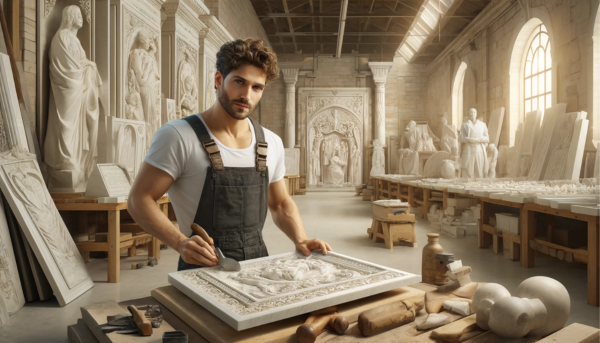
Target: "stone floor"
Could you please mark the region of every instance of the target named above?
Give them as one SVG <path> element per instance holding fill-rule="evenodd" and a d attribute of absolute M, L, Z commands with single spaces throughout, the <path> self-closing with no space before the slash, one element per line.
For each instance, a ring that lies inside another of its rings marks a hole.
<path fill-rule="evenodd" d="M 96 286 L 68 305 L 61 308 L 55 299 L 44 302 L 30 302 L 11 318 L 9 323 L 0 329 L 0 342 L 42 342 L 46 343 L 67 342 L 67 326 L 75 323 L 80 316 L 80 307 L 93 303 L 108 300 L 121 301 L 149 296 L 151 290 L 157 287 L 167 285 L 167 273 L 175 271 L 178 255 L 173 249 L 163 250 L 158 267 L 129 270 L 131 262 L 145 260 L 144 256 L 129 258 L 124 257 L 121 261 L 121 282 L 117 284 L 106 284 L 106 261 L 102 259 L 89 261 L 88 267 Z M 303 196 L 295 196 L 294 199 L 298 205 L 309 237 L 317 237 L 326 240 L 332 247 L 337 252 L 379 264 L 413 273 L 420 274 L 422 248 L 426 243 L 426 233 L 437 231 L 424 220 L 417 223 L 418 247 L 414 248 L 396 246 L 393 251 L 386 250 L 383 243 L 374 243 L 367 238 L 366 230 L 371 224 L 371 203 L 362 201 L 349 192 L 310 192 Z M 542 275 L 554 278 L 566 285 L 571 297 L 571 314 L 568 323 L 577 322 L 592 326 L 599 327 L 599 308 L 587 305 L 586 266 L 562 261 L 540 254 L 536 254 L 536 267 L 531 269 L 521 268 L 518 263 L 493 254 L 490 249 L 478 249 L 476 238 L 454 239 L 443 234 L 439 239 L 445 251 L 454 253 L 456 258 L 473 268 L 472 280 L 501 283 L 512 293 L 521 281 L 531 276 Z M 271 255 L 292 251 L 293 246 L 284 234 L 276 228 L 269 216 L 264 232 L 265 240 Z"/>

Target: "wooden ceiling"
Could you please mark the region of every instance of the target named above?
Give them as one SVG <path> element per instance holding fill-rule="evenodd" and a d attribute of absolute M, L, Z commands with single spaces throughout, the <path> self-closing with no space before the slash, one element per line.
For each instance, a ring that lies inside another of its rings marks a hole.
<path fill-rule="evenodd" d="M 276 53 L 328 54 L 335 55 L 337 49 L 343 0 L 250 0 L 265 30 Z M 379 55 L 381 60 L 391 60 L 411 27 L 425 0 L 348 0 L 347 13 L 341 48 L 341 54 L 357 53 Z M 441 34 L 431 37 L 412 62 L 425 63 L 432 61 L 470 22 L 491 0 L 454 0 L 461 3 L 454 6 L 454 13 L 449 12 L 435 31 Z"/>

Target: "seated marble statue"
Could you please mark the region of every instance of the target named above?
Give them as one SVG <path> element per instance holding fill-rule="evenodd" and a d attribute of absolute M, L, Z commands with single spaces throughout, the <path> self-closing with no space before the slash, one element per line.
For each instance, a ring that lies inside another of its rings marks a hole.
<path fill-rule="evenodd" d="M 77 31 L 82 27 L 83 23 L 81 12 L 77 5 L 64 7 L 62 14 L 62 22 L 51 43 L 49 53 L 49 72 L 51 89 L 49 102 L 48 121 L 44 147 L 44 160 L 49 178 L 49 188 L 84 189 L 97 159 L 97 142 L 99 111 L 98 100 L 98 90 L 102 82 L 95 63 L 86 58 L 86 54 L 77 36 Z"/>
<path fill-rule="evenodd" d="M 469 120 L 465 121 L 461 128 L 461 135 L 460 139 L 463 146 L 461 158 L 461 166 L 462 176 L 468 178 L 482 178 L 487 175 L 489 166 L 487 158 L 486 148 L 489 141 L 489 137 L 487 127 L 482 121 L 477 120 L 477 110 L 472 107 L 469 111 Z"/>

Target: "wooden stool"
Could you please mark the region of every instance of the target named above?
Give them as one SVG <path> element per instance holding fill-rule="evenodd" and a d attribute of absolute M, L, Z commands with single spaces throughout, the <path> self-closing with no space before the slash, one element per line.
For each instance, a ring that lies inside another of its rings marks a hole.
<path fill-rule="evenodd" d="M 416 235 L 414 222 L 408 222 L 386 221 L 375 218 L 373 218 L 372 226 L 367 231 L 369 238 L 372 238 L 374 242 L 379 242 L 383 241 L 388 249 L 393 250 L 393 246 L 395 242 L 400 242 L 400 245 L 403 245 L 412 247 L 416 247 Z"/>

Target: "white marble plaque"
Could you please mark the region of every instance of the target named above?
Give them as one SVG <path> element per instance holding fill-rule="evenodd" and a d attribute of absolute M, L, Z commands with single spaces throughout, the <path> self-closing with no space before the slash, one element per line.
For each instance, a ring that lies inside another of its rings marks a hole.
<path fill-rule="evenodd" d="M 169 283 L 173 285 L 215 315 L 237 330 L 242 330 L 306 313 L 319 309 L 362 298 L 415 283 L 420 282 L 421 276 L 392 269 L 331 252 L 326 255 L 316 252 L 307 257 L 297 252 L 293 252 L 241 262 L 242 270 L 238 272 L 226 271 L 220 267 L 212 267 L 169 273 Z"/>
<path fill-rule="evenodd" d="M 299 169 L 300 155 L 300 150 L 297 148 L 285 148 L 285 175 L 299 175 L 300 173 Z"/>
<path fill-rule="evenodd" d="M 538 137 L 536 146 L 528 176 L 528 180 L 540 180 L 545 171 L 547 163 L 547 158 L 549 147 L 550 147 L 553 135 L 555 123 L 558 116 L 566 113 L 566 103 L 562 103 L 551 107 L 545 110 L 543 122 Z"/>
<path fill-rule="evenodd" d="M 553 136 L 549 150 L 549 160 L 544 175 L 544 180 L 551 180 L 572 179 L 572 174 L 575 168 L 580 172 L 583 155 L 583 147 L 579 144 L 584 144 L 587 131 L 583 132 L 581 130 L 583 125 L 587 128 L 587 122 L 580 121 L 586 118 L 587 112 L 572 112 L 557 117 L 554 130 Z M 579 166 L 574 165 L 578 160 Z M 579 172 L 575 177 L 579 178 Z"/>
<path fill-rule="evenodd" d="M 492 111 L 488 124 L 489 144 L 494 144 L 497 148 L 499 142 L 502 126 L 504 115 L 505 107 L 501 107 Z"/>
<path fill-rule="evenodd" d="M 90 197 L 111 197 L 128 196 L 132 183 L 129 175 L 126 169 L 115 164 L 97 164 L 90 177 L 86 191 L 85 196 Z"/>

